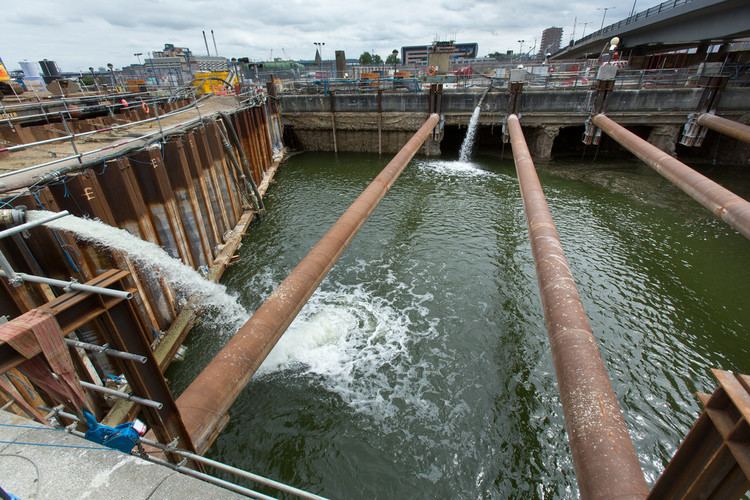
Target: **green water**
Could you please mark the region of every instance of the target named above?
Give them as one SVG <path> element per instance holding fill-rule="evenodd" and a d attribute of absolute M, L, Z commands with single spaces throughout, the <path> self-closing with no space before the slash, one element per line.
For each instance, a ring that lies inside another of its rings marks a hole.
<path fill-rule="evenodd" d="M 521 201 L 512 162 L 479 156 L 473 164 L 415 159 L 392 188 L 232 409 L 230 423 L 208 456 L 334 498 L 573 498 L 577 491 L 546 335 Z M 539 171 L 564 247 L 648 480 L 654 480 L 694 420 L 699 408 L 692 393 L 712 390 L 710 366 L 750 373 L 750 346 L 745 337 L 750 326 L 750 244 L 655 174 L 636 163 L 598 164 L 556 163 Z M 266 218 L 253 226 L 240 251 L 240 261 L 227 272 L 224 281 L 252 312 L 388 161 L 375 155 L 305 153 L 288 160 L 268 193 Z M 188 338 L 189 356 L 169 372 L 175 389 L 180 392 L 227 340 L 218 325 L 202 325 Z M 747 176 L 724 174 L 718 168 L 713 174 L 747 196 Z"/>

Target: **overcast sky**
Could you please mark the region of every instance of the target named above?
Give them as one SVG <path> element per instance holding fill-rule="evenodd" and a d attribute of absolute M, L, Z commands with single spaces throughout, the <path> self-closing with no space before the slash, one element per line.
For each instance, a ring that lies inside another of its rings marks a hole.
<path fill-rule="evenodd" d="M 117 67 L 137 62 L 133 53 L 160 50 L 166 42 L 189 48 L 197 54 L 205 55 L 201 30 L 206 29 L 213 54 L 209 30 L 214 29 L 219 55 L 265 60 L 272 56 L 311 60 L 316 52 L 312 42 L 325 42 L 323 58 L 332 58 L 334 49 L 344 49 L 348 58 L 356 58 L 363 50 L 374 51 L 384 57 L 401 46 L 430 43 L 436 37 L 454 39 L 459 42 L 478 42 L 481 57 L 493 51 L 519 50 L 518 39 L 525 39 L 524 51 L 529 50 L 546 26 L 564 27 L 563 43 L 569 42 L 575 16 L 578 20 L 576 39 L 580 36 L 587 21 L 586 33 L 599 28 L 603 12 L 597 8 L 616 6 L 607 15 L 606 24 L 627 17 L 633 5 L 632 1 L 598 0 L 370 0 L 333 0 L 322 2 L 311 0 L 281 0 L 262 2 L 254 0 L 26 0 L 16 1 L 6 0 L 3 7 L 3 23 L 0 29 L 0 56 L 10 69 L 16 69 L 20 60 L 38 61 L 45 58 L 57 61 L 63 71 L 74 71 L 113 63 Z M 658 4 L 658 0 L 638 0 L 637 11 Z"/>

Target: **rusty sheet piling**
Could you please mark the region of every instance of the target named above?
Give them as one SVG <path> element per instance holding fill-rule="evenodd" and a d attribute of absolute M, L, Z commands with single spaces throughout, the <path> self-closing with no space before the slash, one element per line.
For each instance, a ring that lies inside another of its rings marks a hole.
<path fill-rule="evenodd" d="M 691 197 L 750 240 L 750 203 L 689 167 L 626 129 L 601 113 L 593 117 L 593 123 L 609 136 Z"/>
<path fill-rule="evenodd" d="M 512 113 L 507 120 L 515 163 L 526 214 L 532 250 L 536 266 L 538 281 L 569 441 L 572 452 L 581 499 L 602 499 L 606 498 L 631 499 L 645 498 L 649 492 L 623 417 L 582 304 L 540 183 L 517 116 Z"/>
<path fill-rule="evenodd" d="M 696 123 L 701 126 L 706 127 L 729 137 L 748 143 L 750 143 L 750 126 L 724 118 L 708 113 L 704 113 L 697 118 Z"/>
<path fill-rule="evenodd" d="M 210 268 L 208 278 L 216 281 L 229 264 L 255 214 L 243 199 L 246 175 L 230 161 L 241 154 L 253 160 L 253 172 L 262 184 L 258 191 L 264 193 L 280 161 L 273 158 L 267 133 L 256 129 L 269 123 L 260 104 L 240 108 L 218 103 L 213 114 L 172 124 L 162 143 L 146 129 L 127 150 L 87 157 L 83 164 L 46 173 L 32 168 L 5 174 L 0 190 L 19 189 L 5 196 L 6 207 L 19 206 L 58 212 L 64 209 L 80 217 L 95 218 L 160 246 L 192 268 Z M 124 373 L 134 395 L 165 405 L 162 409 L 141 407 L 123 399 L 113 404 L 94 389 L 85 396 L 96 417 L 114 425 L 139 415 L 165 444 L 177 437 L 187 448 L 194 449 L 161 374 L 190 329 L 200 305 L 194 300 L 183 307 L 174 287 L 165 277 L 149 274 L 125 253 L 81 239 L 70 233 L 41 227 L 23 236 L 16 234 L 0 240 L 0 248 L 15 272 L 52 278 L 56 280 L 96 283 L 116 271 L 119 288 L 135 295 L 124 307 L 112 308 L 112 297 L 91 297 L 76 305 L 75 311 L 64 310 L 58 316 L 72 341 L 95 345 L 111 345 L 114 349 L 149 360 L 132 371 L 118 366 L 133 362 L 90 353 L 76 347 L 69 348 L 74 367 L 81 381 L 101 387 L 106 373 Z M 26 281 L 18 288 L 0 278 L 0 314 L 12 318 L 58 300 L 48 284 Z M 16 398 L 18 412 L 26 408 L 30 417 L 45 419 L 35 408 L 40 397 L 30 381 L 20 390 L 7 390 L 12 384 L 4 359 L 0 359 L 0 402 Z M 225 116 L 238 124 L 236 142 L 222 147 L 220 136 L 224 126 L 216 120 L 219 110 L 232 111 Z M 86 130 L 94 124 L 69 122 L 72 131 Z M 121 137 L 98 137 L 112 142 L 120 145 Z M 7 137 L 8 130 L 0 126 L 0 136 Z"/>
<path fill-rule="evenodd" d="M 227 412 L 255 372 L 372 212 L 438 123 L 440 117 L 433 113 L 399 152 L 317 243 L 273 293 L 182 394 L 178 400 L 178 405 L 189 432 L 200 453 L 208 449 L 227 419 Z"/>

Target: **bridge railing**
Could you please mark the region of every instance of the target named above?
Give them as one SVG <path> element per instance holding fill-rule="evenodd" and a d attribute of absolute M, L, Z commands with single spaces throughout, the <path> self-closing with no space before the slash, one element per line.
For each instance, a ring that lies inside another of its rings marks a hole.
<path fill-rule="evenodd" d="M 727 86 L 734 87 L 750 87 L 750 64 L 746 63 L 733 63 L 724 65 L 721 73 L 729 77 Z"/>
<path fill-rule="evenodd" d="M 495 88 L 506 88 L 508 83 L 508 76 L 487 76 L 476 72 L 466 76 L 452 75 L 437 77 L 395 78 L 389 77 L 369 80 L 341 79 L 322 80 L 318 79 L 310 79 L 296 80 L 283 91 L 288 94 L 319 94 L 328 95 L 332 92 L 350 94 L 366 94 L 381 91 L 388 93 L 418 93 L 425 92 L 430 83 L 444 83 L 444 92 L 457 91 L 475 91 L 480 92 L 491 84 Z M 628 90 L 695 87 L 699 84 L 700 76 L 697 66 L 685 68 L 650 69 L 631 69 L 623 68 L 618 71 L 615 82 L 615 89 Z M 537 64 L 525 66 L 528 73 L 526 84 L 526 91 L 555 90 L 582 90 L 589 89 L 595 81 L 597 66 L 586 66 L 574 71 L 560 71 L 565 65 L 549 65 Z M 750 87 L 750 64 L 727 64 L 722 69 L 721 74 L 729 77 L 728 86 L 737 87 Z M 496 74 L 506 74 L 498 70 Z"/>
<path fill-rule="evenodd" d="M 628 25 L 644 19 L 650 17 L 672 10 L 676 8 L 693 2 L 695 0 L 668 0 L 643 11 L 636 13 L 631 16 L 616 23 L 611 24 L 584 37 L 578 40 L 574 41 L 573 46 L 579 45 L 580 43 L 595 39 L 606 34 L 611 33 L 616 34 L 620 32 L 621 28 Z"/>
<path fill-rule="evenodd" d="M 641 89 L 689 87 L 697 83 L 698 79 L 697 68 L 676 68 L 678 69 L 646 70 L 619 70 L 615 82 L 615 89 Z M 596 68 L 589 68 L 577 71 L 552 72 L 545 74 L 530 74 L 527 83 L 527 90 L 578 90 L 590 88 L 595 80 Z M 497 87 L 504 84 L 503 79 L 495 79 L 493 84 Z"/>

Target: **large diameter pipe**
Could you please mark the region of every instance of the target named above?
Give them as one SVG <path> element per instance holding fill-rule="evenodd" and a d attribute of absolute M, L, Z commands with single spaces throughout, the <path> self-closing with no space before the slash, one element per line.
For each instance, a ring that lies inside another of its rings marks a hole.
<path fill-rule="evenodd" d="M 593 123 L 609 136 L 691 197 L 750 240 L 750 202 L 740 197 L 699 173 L 683 163 L 629 131 L 604 115 L 600 114 L 593 117 Z"/>
<path fill-rule="evenodd" d="M 582 304 L 539 180 L 521 129 L 518 117 L 512 114 L 507 119 L 513 154 L 524 204 L 545 318 L 569 440 L 581 498 L 588 499 L 616 498 L 621 499 L 645 498 L 649 492 L 622 414 Z"/>
<path fill-rule="evenodd" d="M 406 144 L 291 272 L 288 276 L 190 385 L 176 401 L 185 424 L 199 453 L 207 448 L 218 426 L 239 394 L 293 320 L 383 197 L 430 134 L 439 121 L 438 114 L 432 114 Z"/>
<path fill-rule="evenodd" d="M 698 125 L 709 128 L 722 134 L 747 143 L 750 143 L 750 126 L 724 118 L 709 113 L 705 113 L 700 115 L 696 121 Z"/>

